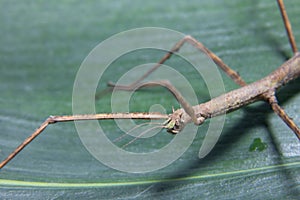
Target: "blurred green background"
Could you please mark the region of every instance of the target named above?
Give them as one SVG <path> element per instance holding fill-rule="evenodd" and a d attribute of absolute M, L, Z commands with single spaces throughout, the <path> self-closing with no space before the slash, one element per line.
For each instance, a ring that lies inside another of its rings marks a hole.
<path fill-rule="evenodd" d="M 282 64 L 288 57 L 292 55 L 275 0 L 260 1 L 256 0 L 206 1 L 136 1 L 77 1 L 73 0 L 57 1 L 32 1 L 0 0 L 0 160 L 4 158 L 38 127 L 41 122 L 50 115 L 72 114 L 72 92 L 74 79 L 82 61 L 95 46 L 112 35 L 133 28 L 154 26 L 173 29 L 192 36 L 199 40 L 219 56 L 248 82 L 252 82 L 263 77 Z M 278 117 L 270 111 L 269 106 L 263 103 L 257 103 L 227 115 L 224 129 L 221 137 L 215 148 L 206 158 L 199 160 L 198 153 L 203 137 L 202 132 L 207 129 L 208 123 L 200 127 L 197 138 L 185 154 L 170 166 L 154 172 L 143 174 L 132 174 L 116 171 L 101 164 L 89 154 L 81 143 L 73 122 L 52 125 L 0 172 L 0 195 L 1 199 L 132 199 L 203 199 L 297 199 L 300 194 L 300 147 L 299 142 L 294 135 Z M 147 106 L 158 103 L 169 106 L 169 113 L 172 105 L 178 106 L 173 98 L 162 89 L 148 89 L 137 93 L 130 107 L 134 111 L 147 111 Z M 300 81 L 296 80 L 282 89 L 278 95 L 279 101 L 294 120 L 300 126 L 300 96 L 299 89 Z M 156 62 L 164 53 L 148 51 L 133 54 L 121 61 L 118 70 L 107 71 L 107 80 L 115 80 L 137 63 Z M 300 31 L 299 14 L 300 2 L 296 0 L 286 1 L 286 6 L 294 29 L 294 33 L 299 46 Z M 209 99 L 205 86 L 201 80 L 188 71 L 187 72 L 202 101 Z M 102 112 L 109 112 L 110 98 L 109 94 L 97 101 L 97 111 Z M 238 87 L 222 73 L 227 92 Z M 106 122 L 108 135 L 122 133 L 110 122 Z M 268 146 L 260 151 L 253 151 L 253 142 L 264 142 Z M 156 148 L 155 140 L 153 143 L 139 144 L 137 148 Z M 169 140 L 174 137 L 163 132 L 158 141 Z M 178 59 L 167 61 L 168 66 L 178 65 Z M 99 86 L 99 91 L 105 88 L 104 84 Z"/>

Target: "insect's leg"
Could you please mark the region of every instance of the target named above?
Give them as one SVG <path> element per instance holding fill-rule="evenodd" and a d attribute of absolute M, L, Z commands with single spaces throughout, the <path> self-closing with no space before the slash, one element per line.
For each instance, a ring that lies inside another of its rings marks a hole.
<path fill-rule="evenodd" d="M 140 83 L 154 71 L 162 64 L 171 57 L 173 53 L 178 52 L 182 46 L 186 43 L 187 43 L 193 46 L 207 55 L 227 74 L 234 82 L 241 86 L 245 86 L 246 82 L 242 79 L 238 73 L 233 70 L 220 59 L 220 58 L 207 48 L 201 43 L 194 38 L 190 36 L 185 36 L 184 38 L 177 43 L 175 45 L 168 53 L 164 55 L 164 56 L 160 61 L 141 77 L 136 81 L 129 85 L 117 85 L 111 82 L 108 83 L 108 86 L 114 87 L 115 89 L 124 90 L 131 90 L 136 89 L 138 84 Z"/>
<path fill-rule="evenodd" d="M 170 82 L 166 80 L 161 80 L 163 81 L 158 81 L 148 82 L 137 84 L 135 89 L 138 89 L 144 87 L 151 87 L 160 86 L 164 87 L 170 91 L 174 96 L 180 104 L 184 110 L 191 118 L 194 123 L 194 124 L 199 125 L 203 123 L 204 119 L 202 116 L 198 117 L 196 116 L 193 108 L 185 99 L 181 94 Z"/>
<path fill-rule="evenodd" d="M 266 100 L 270 103 L 271 107 L 276 114 L 280 117 L 295 134 L 300 141 L 300 129 L 295 123 L 288 115 L 284 110 L 282 107 L 280 107 L 277 101 L 277 99 L 275 95 L 275 92 L 274 92 L 270 94 L 272 95 L 264 95 L 265 100 Z M 285 27 L 289 40 L 292 50 L 294 54 L 298 52 L 297 46 L 295 40 L 292 30 L 292 27 L 287 14 L 285 8 L 283 1 L 284 0 L 277 0 L 277 1 L 282 17 Z"/>
<path fill-rule="evenodd" d="M 201 43 L 194 38 L 190 36 L 185 36 L 184 38 L 174 45 L 174 47 L 154 66 L 147 72 L 136 81 L 129 85 L 115 85 L 114 83 L 110 82 L 108 84 L 109 86 L 116 87 L 115 89 L 128 90 L 132 90 L 132 88 L 136 88 L 137 83 L 138 84 L 151 74 L 154 71 L 162 64 L 171 57 L 173 53 L 178 52 L 180 49 L 186 42 L 190 44 L 201 51 L 207 54 L 225 73 L 236 83 L 241 86 L 245 86 L 246 82 L 240 77 L 240 75 L 223 62 L 220 58 L 207 48 Z M 284 5 L 283 0 L 277 0 L 284 23 L 289 39 L 292 48 L 294 53 L 298 51 L 294 36 L 292 32 L 292 30 L 291 25 L 286 12 Z"/>
<path fill-rule="evenodd" d="M 5 159 L 0 163 L 0 169 L 2 168 L 21 151 L 39 135 L 42 133 L 49 124 L 53 124 L 59 122 L 67 122 L 72 121 L 87 120 L 120 119 L 167 119 L 170 117 L 169 116 L 165 114 L 153 113 L 104 113 L 102 114 L 86 114 L 78 115 L 56 116 L 51 116 L 44 121 L 40 126 L 38 129 L 37 129 L 26 139 Z"/>
<path fill-rule="evenodd" d="M 154 71 L 164 63 L 171 57 L 173 53 L 178 52 L 181 47 L 182 47 L 185 42 L 185 40 L 183 39 L 181 40 L 175 44 L 173 48 L 161 58 L 157 64 L 153 66 L 153 67 L 137 80 L 129 85 L 117 85 L 112 82 L 108 82 L 108 86 L 113 87 L 115 88 L 113 89 L 126 90 L 133 90 L 134 88 L 136 89 L 138 85 L 139 84 L 146 78 Z"/>
<path fill-rule="evenodd" d="M 12 159 L 24 148 L 32 141 L 41 133 L 42 133 L 45 128 L 50 124 L 50 118 L 48 118 L 48 119 L 44 121 L 36 131 L 35 131 L 16 148 L 7 158 L 0 163 L 0 169 L 2 168 Z"/>
<path fill-rule="evenodd" d="M 194 38 L 190 36 L 186 36 L 183 40 L 188 43 L 190 44 L 199 50 L 203 52 L 214 61 L 217 66 L 225 72 L 227 76 L 228 76 L 237 84 L 241 86 L 243 86 L 247 85 L 247 84 L 241 77 L 237 72 L 232 69 L 221 60 L 221 58 L 220 58 L 206 47 L 200 42 L 198 41 Z"/>
<path fill-rule="evenodd" d="M 276 114 L 282 119 L 295 134 L 300 141 L 300 129 L 295 123 L 287 114 L 284 110 L 284 109 L 280 107 L 274 94 L 272 96 L 268 98 L 269 104 L 270 102 L 271 107 Z"/>
<path fill-rule="evenodd" d="M 293 51 L 293 53 L 297 53 L 298 51 L 294 36 L 292 31 L 292 27 L 287 14 L 285 8 L 283 1 L 284 0 L 277 0 L 278 5 L 280 10 L 285 27 L 289 40 L 291 47 Z"/>

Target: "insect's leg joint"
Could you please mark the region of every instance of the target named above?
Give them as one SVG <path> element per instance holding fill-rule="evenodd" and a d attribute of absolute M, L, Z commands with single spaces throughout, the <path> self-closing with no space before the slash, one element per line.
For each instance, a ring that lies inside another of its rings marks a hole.
<path fill-rule="evenodd" d="M 50 115 L 47 119 L 46 121 L 50 124 L 53 124 L 57 122 L 56 118 L 55 120 L 56 116 L 54 116 Z"/>

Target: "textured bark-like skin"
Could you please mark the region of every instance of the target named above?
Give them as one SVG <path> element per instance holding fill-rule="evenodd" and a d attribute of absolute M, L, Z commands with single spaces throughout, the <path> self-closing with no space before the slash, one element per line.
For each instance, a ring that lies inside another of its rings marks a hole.
<path fill-rule="evenodd" d="M 195 115 L 196 113 L 197 118 L 201 118 L 201 122 L 204 122 L 203 118 L 205 119 L 209 118 L 233 111 L 251 103 L 256 101 L 263 100 L 267 100 L 274 95 L 275 90 L 279 88 L 284 85 L 290 81 L 295 79 L 300 76 L 300 53 L 298 52 L 290 59 L 283 64 L 277 69 L 267 76 L 262 79 L 235 90 L 229 92 L 218 97 L 214 98 L 207 102 L 194 106 L 193 107 Z M 191 122 L 191 119 L 188 113 L 185 112 L 184 109 L 179 109 L 174 112 L 176 116 L 180 116 L 179 122 L 182 124 L 177 124 L 179 130 L 181 130 L 186 124 Z"/>

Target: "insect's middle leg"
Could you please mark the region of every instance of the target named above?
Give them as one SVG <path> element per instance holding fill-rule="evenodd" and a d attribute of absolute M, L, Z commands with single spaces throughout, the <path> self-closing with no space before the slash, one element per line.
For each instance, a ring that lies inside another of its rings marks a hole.
<path fill-rule="evenodd" d="M 143 80 L 149 76 L 153 72 L 171 57 L 174 53 L 179 51 L 182 46 L 187 43 L 204 53 L 213 60 L 216 65 L 221 69 L 236 83 L 241 86 L 245 86 L 246 82 L 242 79 L 240 75 L 223 62 L 219 57 L 194 38 L 190 36 L 186 36 L 175 44 L 173 48 L 161 58 L 161 60 L 142 76 L 137 80 L 131 84 L 127 85 L 117 85 L 111 82 L 108 83 L 108 86 L 112 87 L 118 90 L 136 90 L 143 87 L 162 86 L 168 89 L 175 97 L 181 105 L 187 114 L 191 117 L 192 121 L 196 124 L 201 124 L 203 120 L 201 117 L 197 118 L 192 107 L 177 90 L 170 82 L 166 81 L 149 82 L 143 83 Z"/>
<path fill-rule="evenodd" d="M 185 36 L 185 37 L 175 44 L 173 48 L 161 58 L 161 60 L 142 76 L 137 80 L 131 84 L 129 85 L 117 85 L 109 81 L 108 86 L 113 87 L 115 88 L 113 89 L 124 90 L 132 90 L 137 88 L 138 84 L 139 84 L 154 71 L 159 67 L 171 57 L 173 53 L 178 52 L 182 46 L 186 43 L 187 43 L 193 46 L 199 50 L 203 52 L 216 63 L 218 67 L 224 71 L 234 82 L 241 86 L 245 86 L 247 84 L 246 83 L 237 72 L 232 69 L 227 65 L 215 54 L 194 38 L 190 36 Z"/>

